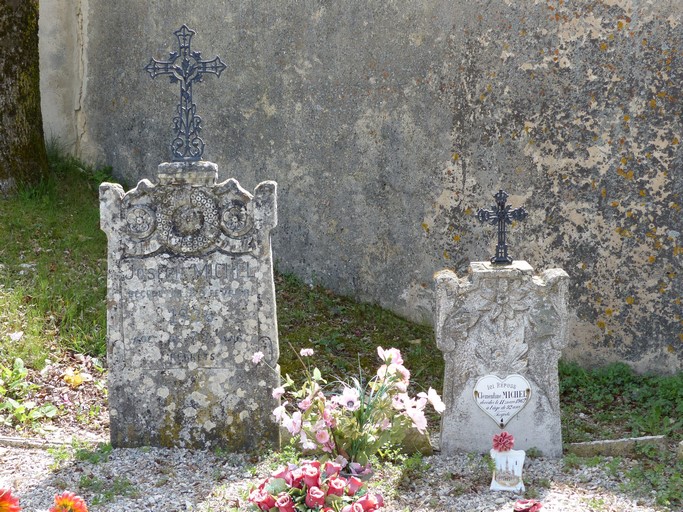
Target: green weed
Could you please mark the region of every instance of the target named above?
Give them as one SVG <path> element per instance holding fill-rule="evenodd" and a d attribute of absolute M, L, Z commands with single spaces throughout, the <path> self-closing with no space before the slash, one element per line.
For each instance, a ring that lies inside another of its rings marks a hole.
<path fill-rule="evenodd" d="M 97 464 L 108 461 L 110 457 L 113 447 L 108 443 L 98 444 L 94 449 L 82 448 L 76 449 L 75 454 L 75 458 L 80 461 L 84 461 L 93 464 Z"/>
<path fill-rule="evenodd" d="M 127 496 L 136 498 L 139 494 L 132 483 L 125 477 L 115 477 L 111 480 L 104 480 L 91 475 L 84 475 L 80 478 L 78 486 L 83 491 L 93 494 L 92 499 L 88 501 L 94 506 L 100 505 L 112 502 L 118 497 Z"/>
<path fill-rule="evenodd" d="M 19 427 L 26 425 L 32 426 L 42 419 L 54 417 L 59 410 L 52 404 L 48 403 L 39 405 L 34 401 L 29 399 L 30 393 L 39 387 L 27 381 L 28 371 L 25 367 L 22 358 L 15 358 L 12 366 L 8 367 L 0 364 L 0 424 Z"/>

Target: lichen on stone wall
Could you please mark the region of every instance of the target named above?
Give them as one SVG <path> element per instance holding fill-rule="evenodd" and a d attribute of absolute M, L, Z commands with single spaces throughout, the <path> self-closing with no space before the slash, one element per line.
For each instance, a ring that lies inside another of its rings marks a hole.
<path fill-rule="evenodd" d="M 432 273 L 445 267 L 463 272 L 470 262 L 490 257 L 495 235 L 475 220 L 476 209 L 491 205 L 491 194 L 506 188 L 513 206 L 524 204 L 532 214 L 511 229 L 511 254 L 517 259 L 526 259 L 539 271 L 560 266 L 570 274 L 570 326 L 565 356 L 587 362 L 627 361 L 642 370 L 673 371 L 683 368 L 681 246 L 681 44 L 683 5 L 675 0 L 643 3 L 615 0 L 596 2 L 541 1 L 470 2 L 463 0 L 328 2 L 212 1 L 188 12 L 186 23 L 201 34 L 202 47 L 224 57 L 231 80 L 200 90 L 198 98 L 209 155 L 226 173 L 252 185 L 270 178 L 281 184 L 280 228 L 272 241 L 279 268 L 359 299 L 378 303 L 414 320 L 431 321 Z M 158 0 L 144 3 L 90 0 L 87 55 L 86 136 L 117 175 L 133 183 L 166 157 L 167 140 L 176 99 L 172 93 L 160 95 L 142 71 L 134 73 L 130 64 L 167 56 L 162 44 L 177 27 L 175 16 Z M 124 50 L 119 31 L 125 25 L 130 43 Z"/>
<path fill-rule="evenodd" d="M 588 363 L 597 355 L 599 360 L 623 359 L 643 368 L 680 369 L 683 359 L 683 325 L 681 321 L 681 194 L 683 190 L 680 143 L 683 133 L 680 98 L 683 57 L 680 19 L 650 6 L 630 7 L 630 2 L 592 3 L 556 2 L 490 6 L 486 13 L 463 20 L 451 39 L 453 61 L 460 64 L 443 77 L 443 86 L 453 97 L 453 158 L 443 176 L 445 188 L 454 192 L 455 202 L 438 205 L 433 216 L 437 235 L 449 240 L 445 250 L 457 255 L 459 246 L 481 244 L 482 230 L 476 228 L 471 213 L 487 203 L 482 199 L 502 186 L 531 212 L 529 219 L 512 233 L 515 256 L 542 268 L 563 266 L 571 275 L 570 304 L 576 315 L 569 354 Z M 460 269 L 468 263 L 462 256 L 454 262 Z"/>

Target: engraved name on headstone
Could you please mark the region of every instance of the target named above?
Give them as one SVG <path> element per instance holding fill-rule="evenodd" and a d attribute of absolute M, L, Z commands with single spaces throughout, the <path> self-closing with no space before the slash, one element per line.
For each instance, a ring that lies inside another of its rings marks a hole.
<path fill-rule="evenodd" d="M 100 186 L 101 226 L 108 236 L 108 331 L 109 393 L 112 445 L 125 447 L 141 445 L 248 450 L 279 443 L 279 430 L 269 416 L 278 404 L 270 392 L 279 385 L 277 329 L 270 238 L 270 232 L 276 225 L 276 183 L 263 181 L 251 195 L 232 179 L 216 184 L 217 168 L 212 162 L 168 162 L 159 166 L 158 185 L 144 179 L 126 194 L 120 185 L 105 183 Z M 254 365 L 250 359 L 256 351 L 264 352 L 267 364 Z"/>

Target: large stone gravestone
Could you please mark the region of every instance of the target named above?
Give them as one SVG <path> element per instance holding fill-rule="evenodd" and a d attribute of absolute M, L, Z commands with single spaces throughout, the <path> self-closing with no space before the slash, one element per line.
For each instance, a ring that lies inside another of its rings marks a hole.
<path fill-rule="evenodd" d="M 562 269 L 550 269 L 537 276 L 526 261 L 514 261 L 509 264 L 495 264 L 488 262 L 472 262 L 467 276 L 459 277 L 448 269 L 435 274 L 436 294 L 436 315 L 435 324 L 437 344 L 444 354 L 445 366 L 443 398 L 447 408 L 442 416 L 441 449 L 446 455 L 461 451 L 489 452 L 494 435 L 505 429 L 516 438 L 515 448 L 538 448 L 545 456 L 558 457 L 562 455 L 562 443 L 559 398 L 558 361 L 565 343 L 567 319 L 566 302 L 568 275 Z"/>
<path fill-rule="evenodd" d="M 143 180 L 126 194 L 120 185 L 105 183 L 100 186 L 101 226 L 108 236 L 108 323 L 109 398 L 112 445 L 119 447 L 152 446 L 248 450 L 279 443 L 279 431 L 270 414 L 278 404 L 270 392 L 279 385 L 279 356 L 270 236 L 276 224 L 276 182 L 262 182 L 251 195 L 232 179 L 216 184 L 217 166 L 211 162 L 197 161 L 164 163 L 158 168 L 158 184 Z M 253 353 L 261 350 L 268 365 L 251 363 Z"/>

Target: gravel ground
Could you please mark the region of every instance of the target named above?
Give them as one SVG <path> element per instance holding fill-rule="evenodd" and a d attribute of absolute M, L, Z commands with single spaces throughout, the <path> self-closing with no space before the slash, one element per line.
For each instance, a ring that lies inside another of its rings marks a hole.
<path fill-rule="evenodd" d="M 41 449 L 12 446 L 0 441 L 0 487 L 11 487 L 20 498 L 23 511 L 47 512 L 55 493 L 70 489 L 85 498 L 91 512 L 148 511 L 208 511 L 246 510 L 244 498 L 248 489 L 271 471 L 267 462 L 259 462 L 243 454 L 216 455 L 209 452 L 160 449 L 115 449 L 100 461 L 82 461 L 66 455 L 67 449 Z M 370 483 L 385 496 L 385 511 L 465 511 L 510 512 L 515 501 L 522 497 L 509 492 L 495 492 L 488 489 L 490 474 L 483 456 L 463 454 L 455 457 L 432 456 L 423 459 L 427 466 L 419 471 L 406 473 L 402 468 L 388 468 L 378 472 Z M 565 470 L 561 461 L 536 458 L 527 460 L 524 473 L 525 484 L 544 505 L 543 512 L 605 511 L 624 512 L 646 512 L 664 510 L 653 506 L 650 500 L 631 497 L 620 491 L 620 475 L 609 474 L 606 467 L 583 467 Z"/>

